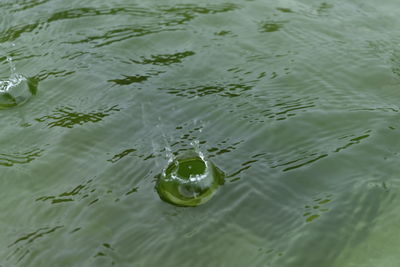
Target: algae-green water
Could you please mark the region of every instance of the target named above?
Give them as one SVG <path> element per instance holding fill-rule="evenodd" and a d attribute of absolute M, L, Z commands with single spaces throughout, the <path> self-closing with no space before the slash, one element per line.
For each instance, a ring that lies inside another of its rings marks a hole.
<path fill-rule="evenodd" d="M 398 1 L 352 0 L 348 1 L 290 0 L 273 1 L 263 0 L 162 0 L 78 0 L 1 0 L 0 8 L 0 267 L 41 266 L 226 267 L 354 267 L 399 266 L 400 174 L 400 8 Z M 163 186 L 161 178 L 174 179 L 176 173 L 184 183 L 204 177 L 215 179 L 208 187 Z M 207 167 L 219 174 L 215 177 L 208 176 Z"/>

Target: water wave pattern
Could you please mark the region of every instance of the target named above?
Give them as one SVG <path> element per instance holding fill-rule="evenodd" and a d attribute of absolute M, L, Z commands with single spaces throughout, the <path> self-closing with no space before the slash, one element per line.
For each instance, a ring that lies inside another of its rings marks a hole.
<path fill-rule="evenodd" d="M 0 110 L 1 136 L 4 145 L 0 154 L 2 199 L 0 206 L 3 216 L 0 221 L 0 265 L 9 266 L 191 266 L 195 267 L 214 266 L 295 267 L 302 266 L 347 267 L 353 264 L 354 250 L 363 259 L 386 257 L 391 249 L 399 247 L 399 241 L 394 238 L 390 244 L 376 235 L 389 232 L 396 236 L 399 178 L 399 153 L 398 134 L 400 58 L 398 27 L 400 15 L 397 1 L 388 0 L 378 5 L 372 0 L 323 2 L 311 0 L 266 2 L 261 0 L 239 1 L 150 0 L 146 1 L 6 0 L 0 2 L 0 94 L 6 101 L 12 85 L 34 81 L 35 95 L 23 104 Z M 161 201 L 155 189 L 157 178 L 174 158 L 190 151 L 201 154 L 226 174 L 225 183 L 206 204 L 193 208 L 174 207 Z M 8 58 L 12 58 L 11 74 Z M 396 253 L 395 266 L 400 262 Z"/>
<path fill-rule="evenodd" d="M 22 164 L 27 164 L 43 155 L 44 149 L 36 148 L 26 152 L 14 153 L 0 153 L 0 165 L 2 166 L 11 167 L 15 165 Z"/>
<path fill-rule="evenodd" d="M 286 159 L 278 159 L 274 161 L 270 162 L 272 168 L 279 168 L 283 171 L 289 171 L 294 170 L 298 168 L 310 166 L 310 165 L 335 153 L 343 152 L 343 150 L 350 149 L 354 145 L 356 145 L 366 141 L 367 138 L 371 136 L 371 130 L 367 130 L 359 135 L 351 134 L 343 136 L 336 138 L 335 143 L 331 143 L 324 149 L 320 151 L 314 149 L 309 149 L 296 153 L 297 158 L 288 160 Z M 331 150 L 326 149 L 331 145 Z"/>
<path fill-rule="evenodd" d="M 368 186 L 369 182 L 365 182 L 359 189 L 357 185 L 351 186 L 351 189 L 357 191 L 348 200 L 342 200 L 340 204 L 333 205 L 334 203 L 327 202 L 332 197 L 322 198 L 317 198 L 324 203 L 319 205 L 316 209 L 312 208 L 314 215 L 306 215 L 306 225 L 312 223 L 320 223 L 318 228 L 323 229 L 332 229 L 331 225 L 337 225 L 336 231 L 326 235 L 324 240 L 320 242 L 318 247 L 313 248 L 313 250 L 321 251 L 330 248 L 329 252 L 322 257 L 317 256 L 311 258 L 298 255 L 294 257 L 281 258 L 275 263 L 287 266 L 310 265 L 318 265 L 326 262 L 327 257 L 329 259 L 328 266 L 337 266 L 337 260 L 351 251 L 351 247 L 361 243 L 366 240 L 368 235 L 371 234 L 371 225 L 375 224 L 377 219 L 385 210 L 385 205 L 389 205 L 394 199 L 383 186 Z M 319 238 L 308 229 L 304 228 L 304 236 L 301 242 L 308 244 L 314 243 Z M 330 205 L 329 211 L 321 210 L 322 205 Z M 298 250 L 298 246 L 292 246 L 289 250 Z M 332 224 L 322 223 L 322 221 L 330 220 Z M 353 234 L 345 234 L 355 230 Z M 369 205 L 356 205 L 361 203 Z M 310 234 L 309 237 L 305 236 L 306 234 Z M 340 232 L 340 237 L 337 236 Z M 355 210 L 355 206 L 358 206 Z"/>
<path fill-rule="evenodd" d="M 61 70 L 54 70 L 50 71 L 46 70 L 43 70 L 34 77 L 39 81 L 45 80 L 51 77 L 54 78 L 61 78 L 66 77 L 75 73 L 75 71 Z"/>
<path fill-rule="evenodd" d="M 190 98 L 211 95 L 215 94 L 220 96 L 227 97 L 236 97 L 240 96 L 244 92 L 249 90 L 253 87 L 243 84 L 222 84 L 224 85 L 197 86 L 195 87 L 171 89 L 166 89 L 169 94 L 173 94 L 178 96 Z"/>
<path fill-rule="evenodd" d="M 330 194 L 322 194 L 313 198 L 312 200 L 313 201 L 308 204 L 304 206 L 304 212 L 303 216 L 305 217 L 305 221 L 307 222 L 311 222 L 323 215 L 327 212 L 329 212 L 332 205 L 333 196 Z"/>
<path fill-rule="evenodd" d="M 106 161 L 108 161 L 114 163 L 131 154 L 132 153 L 136 152 L 137 150 L 133 148 L 129 148 L 131 149 L 127 149 L 115 155 L 111 158 Z"/>
<path fill-rule="evenodd" d="M 85 183 L 78 185 L 72 189 L 57 195 L 52 195 L 37 197 L 36 201 L 48 202 L 52 204 L 57 204 L 69 202 L 80 201 L 86 201 L 87 205 L 91 205 L 97 202 L 99 199 L 95 196 L 96 188 L 93 188 L 92 183 L 93 179 L 88 179 Z"/>
<path fill-rule="evenodd" d="M 50 1 L 51 0 L 41 0 L 33 2 L 26 0 L 22 0 L 24 1 L 18 0 L 20 1 L 4 1 L 0 6 L 1 7 L 5 9 L 9 10 L 12 12 L 16 12 L 24 10 L 30 9 L 36 6 L 39 6 L 46 3 Z"/>
<path fill-rule="evenodd" d="M 173 54 L 169 54 L 153 55 L 149 58 L 144 58 L 141 60 L 131 60 L 133 63 L 147 65 L 147 64 L 164 66 L 168 66 L 172 64 L 181 63 L 182 63 L 183 59 L 194 55 L 195 53 L 192 51 L 186 51 L 184 52 L 178 52 Z"/>
<path fill-rule="evenodd" d="M 77 112 L 73 108 L 68 106 L 57 108 L 55 112 L 51 115 L 47 115 L 36 119 L 36 121 L 41 122 L 45 122 L 49 128 L 58 127 L 72 128 L 78 125 L 81 125 L 90 122 L 94 123 L 101 121 L 106 117 L 110 116 L 113 112 L 120 111 L 117 105 L 110 108 L 102 109 L 96 111 L 87 113 Z"/>
<path fill-rule="evenodd" d="M 34 231 L 24 235 L 16 240 L 8 246 L 12 251 L 6 258 L 7 261 L 14 260 L 14 262 L 18 264 L 24 260 L 28 255 L 33 252 L 29 249 L 31 243 L 36 242 L 40 242 L 40 240 L 54 233 L 64 226 L 58 225 L 60 226 L 48 227 L 42 227 Z"/>
<path fill-rule="evenodd" d="M 309 112 L 313 110 L 313 108 L 317 107 L 318 99 L 317 97 L 313 97 L 295 98 L 294 100 L 292 95 L 288 95 L 273 99 L 265 97 L 254 97 L 254 101 L 249 101 L 236 105 L 234 110 L 241 110 L 245 115 L 241 118 L 252 123 L 265 123 L 266 121 L 273 120 L 281 121 L 305 112 Z"/>
<path fill-rule="evenodd" d="M 111 158 L 107 159 L 107 161 L 112 163 L 116 163 L 126 157 L 133 157 L 138 158 L 144 161 L 150 160 L 161 156 L 165 154 L 165 148 L 163 149 L 156 150 L 150 153 L 144 153 L 135 148 L 130 148 L 122 151 L 116 154 Z"/>
<path fill-rule="evenodd" d="M 136 37 L 144 36 L 150 34 L 154 34 L 162 32 L 181 29 L 180 26 L 192 20 L 198 16 L 204 14 L 213 14 L 231 11 L 237 8 L 235 4 L 215 5 L 211 5 L 204 7 L 200 7 L 196 5 L 187 4 L 185 5 L 178 5 L 174 8 L 162 6 L 157 7 L 149 13 L 149 10 L 134 9 L 133 12 L 128 8 L 114 9 L 102 11 L 100 10 L 93 10 L 81 9 L 76 12 L 70 10 L 49 18 L 46 22 L 62 19 L 68 19 L 80 17 L 83 15 L 82 14 L 91 16 L 98 15 L 111 15 L 118 11 L 119 14 L 125 13 L 129 15 L 135 15 L 152 17 L 153 16 L 159 19 L 153 24 L 141 25 L 134 27 L 130 26 L 120 27 L 107 31 L 101 35 L 93 35 L 86 38 L 71 42 L 69 42 L 70 44 L 83 43 L 92 43 L 95 47 L 100 47 L 112 44 L 112 43 L 119 42 Z"/>

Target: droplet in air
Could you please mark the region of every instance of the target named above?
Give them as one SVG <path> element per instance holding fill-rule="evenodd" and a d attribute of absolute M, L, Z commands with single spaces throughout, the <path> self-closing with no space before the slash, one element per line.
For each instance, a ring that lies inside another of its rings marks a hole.
<path fill-rule="evenodd" d="M 212 198 L 220 185 L 224 184 L 224 173 L 219 169 L 210 161 L 205 159 L 202 154 L 194 151 L 190 151 L 176 157 L 171 158 L 168 165 L 158 177 L 156 185 L 156 189 L 161 199 L 171 204 L 178 206 L 194 207 L 203 204 Z"/>

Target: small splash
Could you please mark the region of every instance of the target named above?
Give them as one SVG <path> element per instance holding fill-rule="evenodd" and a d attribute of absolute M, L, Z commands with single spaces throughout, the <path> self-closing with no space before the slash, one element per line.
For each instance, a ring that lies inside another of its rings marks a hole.
<path fill-rule="evenodd" d="M 37 90 L 38 81 L 33 78 L 26 78 L 22 75 L 17 73 L 11 57 L 7 57 L 7 60 L 10 66 L 11 73 L 9 78 L 7 79 L 0 80 L 0 109 L 4 109 L 20 105 L 26 102 L 32 96 L 36 94 Z"/>
<path fill-rule="evenodd" d="M 175 156 L 167 149 L 169 161 L 167 166 L 159 176 L 156 185 L 156 189 L 161 199 L 171 204 L 178 206 L 194 207 L 203 204 L 212 198 L 220 185 L 224 183 L 224 173 L 219 169 L 210 161 L 206 159 L 203 154 L 195 149 L 190 151 L 186 151 L 180 155 Z"/>

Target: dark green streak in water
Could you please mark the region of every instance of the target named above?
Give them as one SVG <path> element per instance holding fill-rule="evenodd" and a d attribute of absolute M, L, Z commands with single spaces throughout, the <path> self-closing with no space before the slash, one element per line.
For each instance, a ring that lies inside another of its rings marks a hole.
<path fill-rule="evenodd" d="M 73 108 L 67 107 L 57 108 L 55 112 L 51 115 L 50 115 L 35 119 L 39 122 L 47 122 L 47 124 L 50 128 L 55 127 L 61 127 L 72 128 L 77 125 L 81 125 L 85 123 L 91 122 L 93 123 L 101 121 L 104 118 L 108 116 L 113 112 L 121 110 L 116 107 L 118 106 L 113 106 L 113 107 L 99 111 L 91 112 L 88 113 L 74 112 Z"/>

